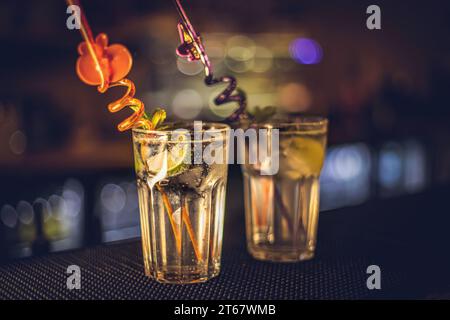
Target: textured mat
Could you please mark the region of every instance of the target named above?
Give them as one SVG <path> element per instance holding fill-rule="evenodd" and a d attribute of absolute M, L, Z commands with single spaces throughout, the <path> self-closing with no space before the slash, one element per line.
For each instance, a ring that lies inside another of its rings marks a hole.
<path fill-rule="evenodd" d="M 366 275 L 365 271 L 369 261 L 362 258 L 318 259 L 303 263 L 287 264 L 278 264 L 253 261 L 245 252 L 230 254 L 224 253 L 222 271 L 219 277 L 203 284 L 185 285 L 163 285 L 144 277 L 140 242 L 131 243 L 100 247 L 74 252 L 51 255 L 47 257 L 22 260 L 0 268 L 0 298 L 7 299 L 292 299 L 363 298 L 370 297 L 371 293 L 366 287 Z M 67 277 L 66 270 L 68 266 L 75 264 L 81 267 L 81 288 L 77 290 L 68 290 L 66 286 Z M 401 274 L 388 274 L 390 286 L 402 284 Z"/>
<path fill-rule="evenodd" d="M 449 224 L 448 211 L 448 201 L 436 202 L 428 194 L 400 199 L 322 214 L 319 226 L 319 242 L 316 256 L 313 260 L 301 263 L 281 264 L 259 262 L 252 259 L 241 246 L 225 249 L 222 256 L 222 270 L 220 276 L 204 284 L 184 285 L 162 285 L 144 276 L 140 242 L 134 241 L 20 260 L 0 266 L 0 299 L 221 299 L 225 300 L 240 299 L 355 299 L 378 298 L 422 298 L 445 293 L 449 283 L 448 269 L 450 265 L 446 248 L 449 241 L 447 229 Z M 367 276 L 366 269 L 372 264 L 380 265 L 382 273 L 381 290 L 369 291 L 366 285 Z M 81 290 L 68 290 L 66 285 L 67 277 L 67 266 L 76 264 L 81 268 Z M 435 204 L 435 209 L 431 208 L 429 204 Z M 427 212 L 427 219 L 422 215 Z"/>

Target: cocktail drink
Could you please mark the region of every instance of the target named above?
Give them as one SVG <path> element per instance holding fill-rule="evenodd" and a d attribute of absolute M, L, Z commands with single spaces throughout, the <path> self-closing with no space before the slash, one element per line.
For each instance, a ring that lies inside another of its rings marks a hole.
<path fill-rule="evenodd" d="M 244 181 L 247 246 L 252 256 L 261 260 L 280 261 L 284 262 L 306 260 L 313 257 L 316 244 L 319 208 L 319 177 L 323 163 L 326 144 L 327 120 L 320 118 L 304 118 L 291 123 L 276 122 L 251 125 L 256 129 L 269 129 L 269 134 L 277 130 L 279 138 L 277 148 L 272 147 L 269 156 L 273 161 L 278 160 L 278 172 L 271 175 L 263 172 L 268 162 L 260 159 L 254 163 L 249 163 L 249 156 L 242 166 Z M 257 152 L 256 144 L 246 140 L 245 151 L 248 154 Z M 259 137 L 258 146 L 261 142 Z"/>
<path fill-rule="evenodd" d="M 188 283 L 205 281 L 219 273 L 220 263 L 227 168 L 229 126 L 217 124 L 202 125 L 200 129 L 184 124 L 160 126 L 165 122 L 166 114 L 164 109 L 157 108 L 149 115 L 145 110 L 144 103 L 136 97 L 136 90 L 134 82 L 127 78 L 133 63 L 132 55 L 126 47 L 116 43 L 110 44 L 108 36 L 104 33 L 94 36 L 78 0 L 65 0 L 77 21 L 83 40 L 78 47 L 76 70 L 79 77 L 85 84 L 96 86 L 99 93 L 104 93 L 115 86 L 126 90 L 121 98 L 108 104 L 108 110 L 113 113 L 129 108 L 134 112 L 117 125 L 119 131 L 133 130 L 133 139 L 135 162 L 138 184 L 144 262 L 146 274 L 161 282 L 176 283 Z M 181 43 L 176 52 L 190 61 L 201 60 L 205 67 L 206 84 L 211 85 L 226 83 L 227 87 L 214 101 L 219 104 L 235 101 L 239 101 L 241 107 L 229 119 L 236 120 L 245 108 L 245 100 L 242 93 L 233 96 L 237 83 L 233 77 L 214 78 L 211 65 L 199 38 L 194 30 L 178 0 L 176 5 L 181 18 L 178 28 Z"/>
<path fill-rule="evenodd" d="M 204 124 L 198 128 L 188 123 L 166 125 L 157 131 L 133 129 L 134 153 L 138 189 L 145 274 L 161 282 L 172 283 L 192 283 L 205 281 L 219 274 L 220 268 L 227 170 L 229 126 L 221 124 Z"/>

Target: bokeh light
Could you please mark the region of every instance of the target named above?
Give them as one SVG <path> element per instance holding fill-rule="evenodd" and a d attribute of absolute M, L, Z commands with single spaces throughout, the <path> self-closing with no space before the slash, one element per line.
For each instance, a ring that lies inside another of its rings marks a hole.
<path fill-rule="evenodd" d="M 64 219 L 63 215 L 66 211 L 66 206 L 65 199 L 57 194 L 54 194 L 49 197 L 48 202 L 51 208 L 52 215 L 57 219 L 61 221 L 65 220 Z"/>
<path fill-rule="evenodd" d="M 65 184 L 63 189 L 62 196 L 65 201 L 67 211 L 64 213 L 72 217 L 75 217 L 79 215 L 82 209 L 83 201 L 83 192 L 84 194 L 83 188 L 80 182 L 74 179 L 69 179 Z"/>
<path fill-rule="evenodd" d="M 420 191 L 425 187 L 427 180 L 427 166 L 426 153 L 423 146 L 419 143 L 412 140 L 405 143 L 405 188 L 409 192 L 416 192 Z"/>
<path fill-rule="evenodd" d="M 14 228 L 17 224 L 18 220 L 18 216 L 17 212 L 13 206 L 7 204 L 3 206 L 0 212 L 0 218 L 3 224 L 8 227 L 10 228 Z"/>
<path fill-rule="evenodd" d="M 312 96 L 310 91 L 304 84 L 298 83 L 289 83 L 282 86 L 279 91 L 279 106 L 288 112 L 300 112 L 307 111 L 311 107 L 312 103 Z"/>
<path fill-rule="evenodd" d="M 113 213 L 119 213 L 125 207 L 126 201 L 126 194 L 122 187 L 116 184 L 107 184 L 102 188 L 101 195 L 101 204 L 108 212 Z"/>
<path fill-rule="evenodd" d="M 230 38 L 227 42 L 227 55 L 232 58 L 239 61 L 246 61 L 254 57 L 255 53 L 255 44 L 254 40 L 247 36 L 242 35 L 238 35 Z"/>
<path fill-rule="evenodd" d="M 34 219 L 34 210 L 30 203 L 22 200 L 17 204 L 17 208 L 16 209 L 21 223 L 28 225 L 32 223 Z"/>
<path fill-rule="evenodd" d="M 273 64 L 273 55 L 272 51 L 267 48 L 261 46 L 257 46 L 255 49 L 255 53 L 254 62 L 252 67 L 252 71 L 258 73 L 262 73 L 267 72 L 272 68 Z"/>
<path fill-rule="evenodd" d="M 403 169 L 402 161 L 403 155 L 402 151 L 401 146 L 395 143 L 387 143 L 382 149 L 380 153 L 379 161 L 379 165 L 378 178 L 381 186 L 387 189 L 398 187 L 401 185 L 402 175 L 402 167 Z"/>
<path fill-rule="evenodd" d="M 189 61 L 183 58 L 178 57 L 177 62 L 177 67 L 180 72 L 186 75 L 191 76 L 196 75 L 202 72 L 204 68 L 202 62 L 198 60 L 196 61 Z"/>
<path fill-rule="evenodd" d="M 223 62 L 224 59 L 226 54 L 226 47 L 225 49 L 226 44 L 218 39 L 214 39 L 214 37 L 205 37 L 204 40 L 204 44 L 207 49 L 209 58 L 214 65 L 217 65 Z"/>
<path fill-rule="evenodd" d="M 227 55 L 225 61 L 226 66 L 231 70 L 237 73 L 243 73 L 248 71 L 253 68 L 256 48 L 255 43 L 251 38 L 241 35 L 230 37 L 230 39 L 227 42 Z"/>
<path fill-rule="evenodd" d="M 358 146 L 350 146 L 348 147 L 337 150 L 335 156 L 333 165 L 334 169 L 334 174 L 336 178 L 346 181 L 353 179 L 361 174 L 363 166 L 366 162 L 362 155 L 361 150 Z"/>
<path fill-rule="evenodd" d="M 289 49 L 290 54 L 293 60 L 301 64 L 309 65 L 313 64 L 317 64 L 321 62 L 323 55 L 322 48 L 315 40 L 307 38 L 298 38 L 291 42 Z"/>
<path fill-rule="evenodd" d="M 358 204 L 363 202 L 368 198 L 370 193 L 371 166 L 371 153 L 367 145 L 360 143 L 345 145 L 329 148 L 325 161 L 320 180 L 321 182 L 321 210 L 328 210 L 345 206 Z"/>
<path fill-rule="evenodd" d="M 178 92 L 175 96 L 172 103 L 172 109 L 174 114 L 178 117 L 185 120 L 192 119 L 198 116 L 202 109 L 203 105 L 203 100 L 200 94 L 196 90 L 190 89 L 185 89 Z"/>

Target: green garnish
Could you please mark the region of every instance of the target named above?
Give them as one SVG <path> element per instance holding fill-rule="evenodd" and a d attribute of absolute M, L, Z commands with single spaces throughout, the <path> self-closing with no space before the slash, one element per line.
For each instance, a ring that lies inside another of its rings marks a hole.
<path fill-rule="evenodd" d="M 272 106 L 269 106 L 262 108 L 258 106 L 256 106 L 253 111 L 252 114 L 256 122 L 263 122 L 270 119 L 270 118 L 276 114 L 277 110 L 277 108 Z"/>
<path fill-rule="evenodd" d="M 166 112 L 164 109 L 158 108 L 156 109 L 155 109 L 151 117 L 151 119 L 146 119 L 149 120 L 150 120 L 153 125 L 153 129 L 157 129 L 157 127 L 165 121 L 166 117 Z M 147 117 L 149 117 L 145 114 L 144 112 L 144 116 Z"/>
<path fill-rule="evenodd" d="M 152 129 L 155 130 L 165 121 L 166 117 L 166 112 L 164 109 L 160 108 L 156 108 L 153 112 L 151 116 L 150 116 L 144 111 L 142 118 L 152 123 Z M 129 107 L 134 111 L 138 111 L 139 106 L 134 105 L 130 106 Z"/>

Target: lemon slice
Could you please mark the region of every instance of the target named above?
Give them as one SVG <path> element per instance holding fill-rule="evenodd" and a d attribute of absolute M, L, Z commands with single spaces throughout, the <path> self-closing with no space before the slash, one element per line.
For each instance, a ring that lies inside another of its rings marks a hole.
<path fill-rule="evenodd" d="M 294 180 L 310 176 L 319 176 L 324 160 L 324 145 L 322 141 L 314 139 L 302 137 L 293 137 L 280 142 L 281 155 L 280 162 L 280 174 L 290 179 Z"/>

